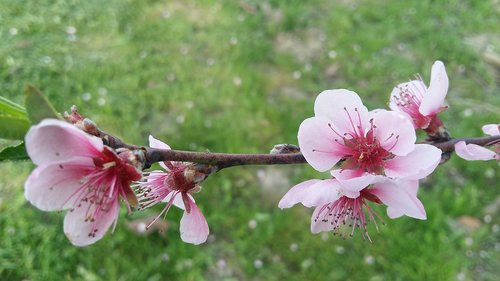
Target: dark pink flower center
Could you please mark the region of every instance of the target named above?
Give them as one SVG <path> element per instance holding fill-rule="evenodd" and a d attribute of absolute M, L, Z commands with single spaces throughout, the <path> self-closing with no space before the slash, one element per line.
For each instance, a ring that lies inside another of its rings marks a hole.
<path fill-rule="evenodd" d="M 360 192 L 360 196 L 356 198 L 351 198 L 344 196 L 333 202 L 323 205 L 314 219 L 315 222 L 329 223 L 333 228 L 334 235 L 339 235 L 345 238 L 347 235 L 353 237 L 356 228 L 363 229 L 362 236 L 372 242 L 368 232 L 368 223 L 372 222 L 375 226 L 378 234 L 379 228 L 377 223 L 377 219 L 385 224 L 378 214 L 367 204 L 367 201 L 371 201 L 381 205 L 381 201 L 377 197 L 369 192 L 369 189 L 365 189 Z"/>
<path fill-rule="evenodd" d="M 399 88 L 399 94 L 395 96 L 391 97 L 392 101 L 397 105 L 400 110 L 406 113 L 411 117 L 416 128 L 426 128 L 433 116 L 425 116 L 420 113 L 419 108 L 421 104 L 421 100 L 425 93 L 421 93 L 423 89 L 420 89 L 411 83 L 407 83 L 402 87 Z M 417 76 L 417 81 L 421 82 L 423 87 L 425 87 L 420 77 L 421 76 Z"/>
<path fill-rule="evenodd" d="M 329 123 L 328 125 L 333 132 L 342 139 L 336 138 L 334 141 L 344 147 L 343 152 L 345 161 L 342 166 L 342 169 L 353 169 L 376 174 L 383 174 L 385 162 L 386 160 L 395 157 L 390 151 L 397 143 L 400 136 L 392 134 L 383 142 L 387 143 L 390 139 L 394 139 L 394 142 L 388 150 L 381 146 L 380 142 L 376 137 L 375 133 L 376 127 L 373 122 L 373 119 L 370 120 L 370 129 L 365 133 L 362 127 L 361 118 L 356 107 L 354 110 L 357 115 L 357 119 L 352 118 L 348 110 L 345 107 L 344 109 L 350 120 L 352 130 L 348 133 L 341 134 Z"/>

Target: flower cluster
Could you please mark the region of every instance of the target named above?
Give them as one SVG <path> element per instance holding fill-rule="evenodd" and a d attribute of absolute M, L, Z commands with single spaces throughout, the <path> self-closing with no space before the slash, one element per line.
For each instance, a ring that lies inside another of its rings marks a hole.
<path fill-rule="evenodd" d="M 327 90 L 319 94 L 314 105 L 314 116 L 303 121 L 298 130 L 298 140 L 301 151 L 308 163 L 315 169 L 321 172 L 330 170 L 331 178 L 323 180 L 311 180 L 298 184 L 286 193 L 279 203 L 279 208 L 287 208 L 299 203 L 307 207 L 315 207 L 311 222 L 311 232 L 331 231 L 335 233 L 353 235 L 356 228 L 363 229 L 362 235 L 371 241 L 367 228 L 368 222 L 373 222 L 378 231 L 377 221 L 382 219 L 368 203 L 383 204 L 388 205 L 387 214 L 391 219 L 404 215 L 419 219 L 427 219 L 423 205 L 417 197 L 418 181 L 432 173 L 441 160 L 441 150 L 429 144 L 415 144 L 416 136 L 415 129 L 428 129 L 437 120 L 437 113 L 445 109 L 443 104 L 448 88 L 448 79 L 442 62 L 437 61 L 432 68 L 431 83 L 428 89 L 420 79 L 398 85 L 391 94 L 391 111 L 380 109 L 369 111 L 355 92 L 343 89 Z M 347 227 L 349 231 L 343 231 Z"/>

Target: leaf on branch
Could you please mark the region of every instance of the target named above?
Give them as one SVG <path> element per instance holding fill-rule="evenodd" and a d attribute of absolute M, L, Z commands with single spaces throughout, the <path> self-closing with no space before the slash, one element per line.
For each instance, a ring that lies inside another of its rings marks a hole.
<path fill-rule="evenodd" d="M 32 124 L 36 124 L 40 122 L 40 121 L 44 119 L 49 118 L 61 119 L 59 114 L 55 110 L 54 108 L 48 100 L 42 93 L 42 92 L 33 86 L 29 84 L 26 88 L 26 93 L 25 100 L 26 108 L 28 115 L 28 117 Z"/>
<path fill-rule="evenodd" d="M 21 106 L 5 98 L 0 96 L 0 138 L 9 139 L 17 139 L 22 140 L 29 127 L 29 121 L 25 109 Z"/>
<path fill-rule="evenodd" d="M 27 160 L 31 159 L 28 157 L 24 143 L 24 142 L 21 143 L 17 145 L 7 147 L 0 151 L 0 162 L 5 161 L 16 161 Z"/>

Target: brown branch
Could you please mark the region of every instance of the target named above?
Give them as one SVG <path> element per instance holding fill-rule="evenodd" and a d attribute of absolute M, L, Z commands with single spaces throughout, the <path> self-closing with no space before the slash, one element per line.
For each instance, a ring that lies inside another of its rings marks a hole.
<path fill-rule="evenodd" d="M 151 148 L 146 148 L 146 158 L 147 160 L 146 167 L 156 162 L 165 161 L 179 161 L 213 165 L 219 167 L 219 170 L 228 167 L 246 165 L 262 165 L 285 164 L 302 164 L 307 162 L 301 153 L 277 154 L 237 154 L 221 153 L 197 152 L 174 150 L 170 150 Z M 459 138 L 439 143 L 429 143 L 440 149 L 445 153 L 454 151 L 454 144 L 460 141 L 464 141 L 469 144 L 475 144 L 483 146 L 489 145 L 500 141 L 500 136 L 494 136 L 492 137 L 470 138 Z"/>

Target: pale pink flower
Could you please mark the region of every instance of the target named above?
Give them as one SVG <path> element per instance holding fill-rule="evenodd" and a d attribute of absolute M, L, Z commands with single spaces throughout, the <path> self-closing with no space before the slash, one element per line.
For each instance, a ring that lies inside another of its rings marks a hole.
<path fill-rule="evenodd" d="M 209 232 L 207 221 L 197 206 L 191 194 L 198 192 L 201 188 L 197 183 L 195 176 L 196 176 L 191 163 L 165 161 L 159 163 L 165 171 L 153 171 L 143 178 L 146 180 L 137 183 L 139 202 L 140 200 L 140 208 L 146 208 L 161 202 L 167 203 L 164 209 L 151 224 L 155 222 L 161 215 L 167 212 L 172 205 L 174 205 L 184 210 L 184 213 L 181 219 L 180 226 L 181 239 L 185 242 L 193 244 L 199 244 L 204 243 L 207 239 Z M 171 149 L 168 145 L 158 140 L 149 135 L 150 148 Z"/>
<path fill-rule="evenodd" d="M 400 84 L 393 89 L 390 96 L 390 103 L 389 105 L 392 110 L 401 112 L 409 117 L 412 121 L 415 129 L 427 129 L 433 120 L 439 112 L 446 110 L 447 106 L 443 105 L 448 90 L 449 82 L 444 65 L 441 61 L 436 61 L 432 67 L 430 84 L 428 88 L 424 83 L 419 75 L 416 80 Z"/>
<path fill-rule="evenodd" d="M 426 216 L 424 207 L 417 197 L 418 181 L 391 180 L 386 177 L 367 174 L 348 180 L 329 179 L 325 180 L 309 180 L 296 185 L 286 193 L 279 203 L 279 208 L 288 208 L 300 203 L 307 207 L 315 207 L 311 220 L 311 230 L 313 234 L 325 231 L 331 231 L 336 234 L 353 236 L 356 228 L 361 229 L 363 237 L 371 241 L 368 231 L 368 223 L 373 223 L 378 233 L 379 230 L 377 220 L 384 222 L 369 204 L 384 204 L 388 206 L 387 215 L 391 218 L 396 218 L 404 215 L 415 218 L 425 220 Z"/>
<path fill-rule="evenodd" d="M 66 214 L 64 221 L 64 231 L 73 245 L 82 246 L 92 244 L 102 238 L 112 224 L 116 224 L 119 212 L 120 198 L 124 200 L 130 211 L 130 205 L 137 204 L 137 200 L 130 186 L 131 182 L 140 179 L 141 175 L 135 167 L 127 163 L 123 158 L 126 154 L 117 155 L 111 148 L 104 146 L 101 139 L 89 135 L 72 125 L 65 122 L 53 119 L 47 119 L 29 129 L 25 139 L 26 147 L 29 156 L 38 167 L 32 172 L 25 184 L 25 196 L 29 202 L 41 210 L 50 211 L 69 210 Z"/>
<path fill-rule="evenodd" d="M 474 144 L 466 144 L 465 141 L 460 141 L 455 144 L 455 151 L 458 156 L 466 160 L 472 161 L 473 160 L 482 160 L 486 161 L 495 159 L 500 160 L 500 143 L 494 143 L 494 150 L 490 150 L 484 147 Z M 483 132 L 491 136 L 496 136 L 500 135 L 500 124 L 489 124 L 482 127 Z"/>
<path fill-rule="evenodd" d="M 437 166 L 441 158 L 441 151 L 433 146 L 425 144 L 415 144 L 416 138 L 415 131 L 410 121 L 398 112 L 383 110 L 376 110 L 369 112 L 355 92 L 342 89 L 324 91 L 317 96 L 314 107 L 315 116 L 304 120 L 300 126 L 298 133 L 298 140 L 301 151 L 307 161 L 312 167 L 321 172 L 330 169 L 342 159 L 346 160 L 339 169 L 333 171 L 334 177 L 342 179 L 357 177 L 367 172 L 372 174 L 383 175 L 393 178 L 402 178 L 410 180 L 420 179 L 430 174 Z"/>

